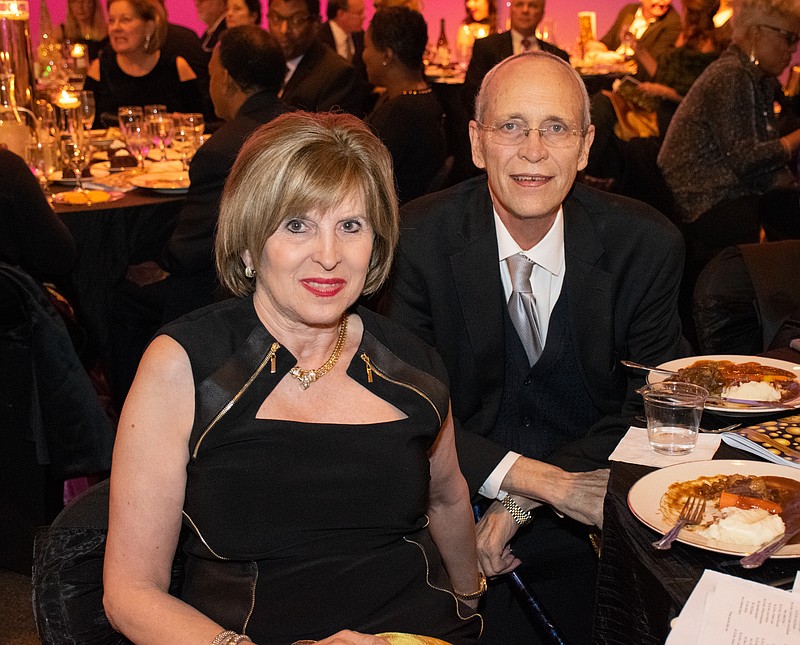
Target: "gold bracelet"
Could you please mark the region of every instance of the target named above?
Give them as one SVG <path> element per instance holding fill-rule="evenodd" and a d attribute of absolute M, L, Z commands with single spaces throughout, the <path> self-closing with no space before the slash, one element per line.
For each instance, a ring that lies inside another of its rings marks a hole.
<path fill-rule="evenodd" d="M 216 636 L 211 643 L 211 645 L 223 645 L 227 643 L 230 638 L 237 635 L 237 633 L 231 630 L 225 630 Z"/>
<path fill-rule="evenodd" d="M 533 518 L 531 512 L 524 510 L 512 499 L 510 495 L 507 495 L 501 502 L 501 503 L 511 515 L 515 522 L 520 526 L 524 526 L 530 523 Z"/>
<path fill-rule="evenodd" d="M 463 601 L 468 601 L 475 600 L 483 596 L 487 590 L 487 581 L 483 572 L 479 572 L 480 579 L 478 591 L 464 594 L 457 591 L 453 590 L 453 594 L 459 599 Z"/>
<path fill-rule="evenodd" d="M 226 641 L 225 645 L 237 645 L 242 642 L 253 642 L 247 635 L 233 633 L 235 634 Z"/>

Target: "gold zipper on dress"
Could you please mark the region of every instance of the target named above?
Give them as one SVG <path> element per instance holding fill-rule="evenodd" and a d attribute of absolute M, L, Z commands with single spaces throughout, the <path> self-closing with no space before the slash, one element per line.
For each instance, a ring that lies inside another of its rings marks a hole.
<path fill-rule="evenodd" d="M 383 372 L 373 364 L 366 352 L 362 352 L 359 357 L 365 362 L 368 383 L 373 383 L 373 374 L 378 376 L 389 382 L 411 390 L 426 400 L 434 410 L 441 426 L 443 422 L 440 412 L 429 396 L 414 385 L 393 379 Z"/>
<path fill-rule="evenodd" d="M 214 418 L 203 432 L 198 441 L 192 454 L 192 458 L 196 458 L 201 444 L 205 437 L 216 424 L 230 409 L 244 393 L 264 368 L 268 362 L 271 364 L 271 372 L 275 374 L 276 368 L 276 352 L 281 347 L 279 343 L 273 342 L 270 350 L 254 372 L 247 381 L 236 394 Z"/>

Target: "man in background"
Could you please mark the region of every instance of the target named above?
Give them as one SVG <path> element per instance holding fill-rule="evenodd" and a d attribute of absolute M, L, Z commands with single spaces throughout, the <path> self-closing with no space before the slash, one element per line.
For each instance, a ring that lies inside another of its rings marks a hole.
<path fill-rule="evenodd" d="M 362 58 L 364 43 L 363 21 L 365 13 L 364 0 L 329 0 L 327 7 L 327 22 L 322 24 L 319 33 L 319 39 L 330 47 L 335 50 L 338 55 L 358 69 L 362 77 L 366 79 L 366 72 Z"/>
<path fill-rule="evenodd" d="M 270 0 L 268 13 L 269 31 L 276 39 L 282 48 L 288 69 L 281 95 L 282 100 L 293 107 L 313 112 L 339 110 L 363 117 L 367 89 L 365 81 L 360 77 L 354 66 L 348 63 L 336 54 L 334 50 L 322 43 L 318 38 L 321 22 L 319 0 Z"/>
<path fill-rule="evenodd" d="M 226 10 L 226 0 L 195 0 L 195 4 L 199 19 L 204 23 L 207 27 L 201 38 L 202 48 L 206 55 L 206 65 L 210 60 L 211 54 L 221 35 L 226 28 L 225 18 Z"/>

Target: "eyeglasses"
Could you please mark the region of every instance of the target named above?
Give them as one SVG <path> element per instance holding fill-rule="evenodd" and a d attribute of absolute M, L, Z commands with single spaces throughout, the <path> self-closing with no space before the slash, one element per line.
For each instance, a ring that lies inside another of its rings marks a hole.
<path fill-rule="evenodd" d="M 560 121 L 546 121 L 536 128 L 529 127 L 522 121 L 512 119 L 495 125 L 488 125 L 478 122 L 478 126 L 483 130 L 489 133 L 489 139 L 494 143 L 501 145 L 519 145 L 527 138 L 530 132 L 534 131 L 538 132 L 542 141 L 546 146 L 556 148 L 565 148 L 572 147 L 580 136 L 586 134 L 584 129 L 571 128 Z"/>
<path fill-rule="evenodd" d="M 777 33 L 782 36 L 785 40 L 788 47 L 793 47 L 797 45 L 800 40 L 800 34 L 777 27 L 772 25 L 764 24 L 760 24 L 759 26 L 773 31 Z"/>
<path fill-rule="evenodd" d="M 284 16 L 274 12 L 268 12 L 268 20 L 270 25 L 278 26 L 284 23 L 295 29 L 302 27 L 306 23 L 312 20 L 313 16 L 306 14 L 294 14 L 290 16 Z"/>

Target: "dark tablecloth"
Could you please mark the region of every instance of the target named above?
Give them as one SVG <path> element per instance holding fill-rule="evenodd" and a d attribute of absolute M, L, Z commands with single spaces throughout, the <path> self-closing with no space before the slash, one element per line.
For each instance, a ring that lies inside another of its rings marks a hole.
<path fill-rule="evenodd" d="M 106 359 L 114 288 L 125 276 L 129 265 L 157 259 L 171 233 L 175 220 L 183 202 L 183 196 L 160 196 L 138 189 L 128 193 L 119 201 L 91 206 L 56 205 L 55 209 L 74 236 L 78 250 L 77 266 L 72 276 L 70 295 L 81 323 L 89 333 L 91 341 Z"/>
<path fill-rule="evenodd" d="M 660 535 L 638 521 L 629 510 L 627 503 L 628 491 L 637 480 L 656 469 L 645 466 L 616 462 L 612 462 L 610 481 L 604 507 L 604 521 L 599 569 L 593 643 L 642 645 L 663 643 L 669 632 L 671 620 L 678 615 L 705 569 L 713 570 L 766 584 L 790 584 L 800 566 L 800 559 L 772 559 L 756 570 L 744 570 L 739 565 L 739 557 L 714 553 L 677 542 L 667 551 L 657 551 L 650 545 Z M 723 442 L 714 459 L 738 459 L 759 460 L 754 455 L 729 447 Z M 800 352 L 788 349 L 767 353 L 772 357 L 800 363 Z M 707 414 L 704 423 L 730 422 L 730 418 L 709 418 Z"/>

